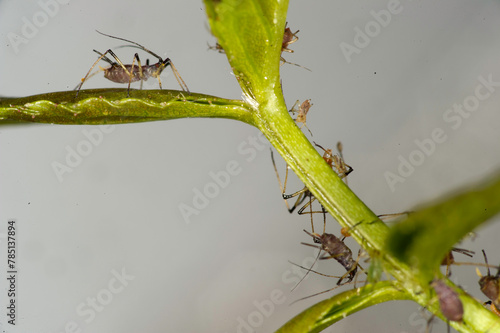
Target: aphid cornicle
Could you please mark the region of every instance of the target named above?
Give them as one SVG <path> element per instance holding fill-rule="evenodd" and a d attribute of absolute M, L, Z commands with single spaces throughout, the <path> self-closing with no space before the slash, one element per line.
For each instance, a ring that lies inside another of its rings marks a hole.
<path fill-rule="evenodd" d="M 436 279 L 431 282 L 431 285 L 434 289 L 438 297 L 440 308 L 443 315 L 447 320 L 452 321 L 461 321 L 463 317 L 464 312 L 462 303 L 457 292 L 455 291 L 441 280 Z"/>
<path fill-rule="evenodd" d="M 157 58 L 158 62 L 151 65 L 149 63 L 149 59 L 146 60 L 146 65 L 142 65 L 139 57 L 137 53 L 135 53 L 132 64 L 123 64 L 122 62 L 110 48 L 104 53 L 94 50 L 92 50 L 101 56 L 96 60 L 78 86 L 77 85 L 78 90 L 75 97 L 77 97 L 84 82 L 89 78 L 102 71 L 104 72 L 104 77 L 112 82 L 121 83 L 128 83 L 127 97 L 130 93 L 130 86 L 131 82 L 141 81 L 141 90 L 143 81 L 146 81 L 150 76 L 158 79 L 160 89 L 162 89 L 160 75 L 165 68 L 170 66 L 176 79 L 182 90 L 189 93 L 189 89 L 173 64 L 170 58 L 163 59 L 158 55 L 139 44 L 135 42 L 121 38 L 105 34 L 98 31 L 98 33 L 108 37 L 124 41 L 133 44 L 137 47 Z M 90 75 L 93 69 L 102 59 L 111 65 L 106 68 L 102 68 Z M 115 62 L 109 59 L 105 54 L 109 54 L 117 61 Z M 137 66 L 135 63 L 137 60 Z"/>
<path fill-rule="evenodd" d="M 476 267 L 476 272 L 480 277 L 479 284 L 480 288 L 484 295 L 488 297 L 491 301 L 491 310 L 500 316 L 500 265 L 495 276 L 491 275 L 489 267 L 488 268 L 488 275 L 484 276 L 481 275 L 480 271 Z M 486 265 L 488 265 L 487 257 L 484 250 L 482 250 Z"/>

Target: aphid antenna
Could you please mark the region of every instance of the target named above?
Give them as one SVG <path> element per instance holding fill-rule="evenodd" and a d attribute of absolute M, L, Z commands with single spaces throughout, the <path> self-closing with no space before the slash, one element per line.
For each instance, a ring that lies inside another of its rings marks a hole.
<path fill-rule="evenodd" d="M 282 57 L 280 57 L 281 64 L 279 65 L 282 65 L 286 63 L 291 65 L 295 65 L 296 66 L 304 69 L 308 71 L 312 72 L 312 70 L 304 66 L 300 65 L 296 63 L 290 62 L 285 59 Z"/>
<path fill-rule="evenodd" d="M 484 249 L 482 250 L 483 256 L 485 260 L 486 267 L 488 267 L 488 276 L 492 276 L 490 272 L 490 271 L 489 267 L 498 268 L 496 275 L 493 277 L 497 279 L 500 278 L 500 265 L 498 266 L 489 265 L 486 254 Z"/>
<path fill-rule="evenodd" d="M 306 269 L 306 273 L 304 275 L 297 284 L 296 283 L 294 287 L 292 287 L 290 291 L 294 291 L 301 283 L 307 276 L 311 271 L 316 272 L 312 269 L 317 262 L 319 257 L 320 257 L 321 252 L 321 248 L 318 252 L 318 254 L 315 259 L 313 263 L 309 269 L 308 269 L 296 264 L 289 261 L 290 263 L 300 267 L 304 269 Z"/>
<path fill-rule="evenodd" d="M 154 56 L 161 62 L 163 62 L 163 59 L 155 53 L 136 42 L 122 38 L 106 34 L 96 30 L 99 34 L 115 39 L 123 41 L 136 45 L 136 47 L 137 47 Z"/>

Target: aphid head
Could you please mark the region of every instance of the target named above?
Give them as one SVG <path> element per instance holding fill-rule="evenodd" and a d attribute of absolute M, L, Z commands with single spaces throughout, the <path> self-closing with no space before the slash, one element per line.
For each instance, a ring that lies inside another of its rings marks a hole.
<path fill-rule="evenodd" d="M 322 242 L 322 236 L 316 233 L 311 233 L 305 230 L 302 230 L 306 233 L 313 238 L 314 243 L 321 244 Z"/>
<path fill-rule="evenodd" d="M 484 295 L 486 296 L 495 303 L 499 303 L 500 301 L 500 280 L 493 276 L 482 276 L 479 281 L 480 288 Z"/>
<path fill-rule="evenodd" d="M 487 270 L 488 274 L 484 277 L 476 266 L 476 272 L 480 278 L 479 282 L 480 288 L 484 295 L 486 296 L 496 304 L 500 304 L 500 266 L 495 276 L 491 275 L 490 271 L 489 266 L 487 266 Z M 488 260 L 484 250 L 482 250 L 486 265 L 488 265 Z"/>

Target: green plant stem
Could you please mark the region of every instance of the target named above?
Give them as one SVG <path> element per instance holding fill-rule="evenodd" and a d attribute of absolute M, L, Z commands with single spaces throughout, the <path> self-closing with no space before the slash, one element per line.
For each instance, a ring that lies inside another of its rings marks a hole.
<path fill-rule="evenodd" d="M 57 92 L 21 98 L 0 98 L 0 123 L 17 122 L 31 122 L 74 125 L 89 124 L 117 124 L 164 120 L 195 117 L 223 118 L 238 120 L 253 125 L 253 118 L 247 105 L 240 100 L 230 100 L 207 95 L 167 90 L 131 90 L 128 98 L 125 89 L 94 89 L 92 90 L 82 90 L 76 99 L 74 91 Z"/>

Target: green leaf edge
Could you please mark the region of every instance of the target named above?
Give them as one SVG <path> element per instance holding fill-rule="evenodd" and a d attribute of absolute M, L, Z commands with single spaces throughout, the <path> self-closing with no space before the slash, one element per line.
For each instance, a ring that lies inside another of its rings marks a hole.
<path fill-rule="evenodd" d="M 351 314 L 373 305 L 392 300 L 410 300 L 411 296 L 407 294 L 396 286 L 395 281 L 382 281 L 374 284 L 369 284 L 363 287 L 349 290 L 322 301 L 312 306 L 296 316 L 279 329 L 276 333 L 288 333 L 319 332 L 323 330 L 327 327 Z"/>
<path fill-rule="evenodd" d="M 498 174 L 481 183 L 470 186 L 460 193 L 441 200 L 437 203 L 433 203 L 409 215 L 408 219 L 396 225 L 390 230 L 387 243 L 387 251 L 396 257 L 405 262 L 412 268 L 414 275 L 424 282 L 432 280 L 439 269 L 442 259 L 446 256 L 450 249 L 476 228 L 487 221 L 500 211 L 500 175 Z"/>

